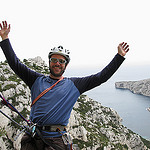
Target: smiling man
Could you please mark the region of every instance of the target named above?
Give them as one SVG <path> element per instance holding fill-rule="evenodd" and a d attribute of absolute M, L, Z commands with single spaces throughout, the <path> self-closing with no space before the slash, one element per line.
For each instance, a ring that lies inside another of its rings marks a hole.
<path fill-rule="evenodd" d="M 30 119 L 34 125 L 36 124 L 35 136 L 32 136 L 32 133 L 28 132 L 23 136 L 21 143 L 21 150 L 63 150 L 72 149 L 72 143 L 67 136 L 67 132 L 65 127 L 67 126 L 70 116 L 72 109 L 78 98 L 81 94 L 100 85 L 108 80 L 116 71 L 120 66 L 124 60 L 124 57 L 129 50 L 129 46 L 125 43 L 119 44 L 118 48 L 118 52 L 109 64 L 102 70 L 96 74 L 90 76 L 82 77 L 73 77 L 67 78 L 62 76 L 70 60 L 69 51 L 65 49 L 61 46 L 53 48 L 48 55 L 49 61 L 50 75 L 46 76 L 29 69 L 28 67 L 21 63 L 14 52 L 9 40 L 8 35 L 10 31 L 10 25 L 7 25 L 7 21 L 3 21 L 0 25 L 0 35 L 2 39 L 0 45 L 8 62 L 10 66 L 14 71 L 29 87 L 31 91 L 31 96 L 32 106 L 30 114 Z"/>
<path fill-rule="evenodd" d="M 57 47 L 59 48 L 53 48 L 49 54 L 49 63 L 50 73 L 50 77 L 54 78 L 55 79 L 60 79 L 66 68 L 66 67 L 70 60 L 69 55 L 70 52 L 68 50 L 64 50 L 62 46 Z"/>
<path fill-rule="evenodd" d="M 66 61 L 64 57 L 60 55 L 53 55 L 50 59 L 50 64 L 49 62 L 50 66 L 49 69 L 50 67 L 50 77 L 54 78 L 55 79 L 59 79 L 64 72 L 66 67 L 65 65 Z"/>

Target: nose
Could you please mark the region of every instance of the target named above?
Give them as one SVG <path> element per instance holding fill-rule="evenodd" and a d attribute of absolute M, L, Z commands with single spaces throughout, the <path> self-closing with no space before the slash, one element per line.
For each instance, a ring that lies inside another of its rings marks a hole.
<path fill-rule="evenodd" d="M 57 61 L 56 64 L 59 65 L 60 65 L 59 61 Z"/>

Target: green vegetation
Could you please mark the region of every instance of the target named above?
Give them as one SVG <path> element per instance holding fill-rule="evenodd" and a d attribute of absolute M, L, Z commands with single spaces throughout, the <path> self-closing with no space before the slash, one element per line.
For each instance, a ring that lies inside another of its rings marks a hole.
<path fill-rule="evenodd" d="M 6 134 L 5 128 L 4 130 L 1 126 L 0 129 L 0 137 Z"/>
<path fill-rule="evenodd" d="M 92 144 L 93 146 L 92 141 L 88 141 L 86 142 L 82 140 L 77 139 L 73 139 L 73 143 L 76 144 L 78 144 L 78 146 L 80 149 L 92 146 Z"/>
<path fill-rule="evenodd" d="M 4 75 L 1 75 L 0 77 L 0 81 L 5 81 L 6 79 Z"/>
<path fill-rule="evenodd" d="M 23 60 L 23 61 L 25 65 L 27 65 L 29 68 L 34 70 L 40 73 L 47 74 L 49 74 L 49 68 L 46 66 L 39 66 L 36 64 L 34 62 L 32 66 L 31 63 L 31 62 L 26 59 Z"/>
<path fill-rule="evenodd" d="M 86 102 L 85 99 L 86 95 L 82 95 L 78 98 L 79 106 L 78 108 L 74 108 L 74 110 L 77 110 L 75 111 L 80 112 L 82 118 L 85 119 L 85 116 L 88 111 L 91 110 L 91 103 L 90 102 Z"/>
<path fill-rule="evenodd" d="M 28 116 L 30 112 L 25 108 L 22 108 L 24 109 L 20 112 L 23 117 L 26 118 L 28 117 L 26 116 Z M 17 117 L 13 118 L 17 123 L 21 123 L 22 125 L 23 120 L 22 119 L 18 114 Z M 16 126 L 16 123 L 15 125 L 12 121 L 11 124 L 11 125 Z M 17 127 L 18 127 L 18 126 L 17 125 Z"/>
<path fill-rule="evenodd" d="M 118 126 L 119 121 L 118 123 L 117 120 L 111 110 L 107 109 L 107 111 L 102 105 L 101 107 L 103 111 L 103 114 L 112 118 L 114 120 L 112 121 L 108 121 L 106 125 L 103 121 L 103 120 L 100 119 L 96 120 L 91 120 L 87 121 L 87 117 L 93 117 L 89 115 L 94 113 L 93 112 L 98 109 L 95 109 L 97 108 L 92 109 L 93 101 L 88 101 L 85 99 L 86 95 L 81 95 L 78 100 L 79 107 L 73 109 L 79 113 L 82 119 L 82 121 L 79 126 L 84 126 L 84 128 L 88 131 L 87 136 L 87 141 L 80 140 L 83 138 L 81 137 L 79 137 L 73 140 L 73 143 L 78 145 L 80 149 L 87 148 L 91 148 L 95 145 L 99 144 L 101 146 L 96 150 L 101 150 L 105 148 L 103 147 L 110 145 L 113 147 L 112 150 L 127 150 L 129 149 L 127 145 L 125 144 L 118 143 L 114 144 L 113 142 L 111 143 L 109 138 L 104 134 L 101 133 L 99 129 L 102 128 L 107 129 L 108 127 L 108 131 L 110 130 L 109 128 L 112 128 L 111 133 L 112 131 L 114 135 L 118 136 L 120 135 L 122 131 L 118 129 L 118 127 L 123 128 L 125 128 L 121 125 Z M 131 136 L 131 134 L 135 134 L 134 132 L 128 129 L 129 132 L 126 133 L 126 136 L 127 140 L 130 140 Z M 146 139 L 141 138 L 144 144 L 149 148 L 150 148 L 150 141 L 144 140 Z M 78 128 L 78 126 L 74 126 L 73 128 Z M 92 127 L 90 123 L 90 121 L 92 123 Z"/>
<path fill-rule="evenodd" d="M 73 126 L 72 128 L 74 129 L 79 127 L 80 126 L 84 126 L 87 132 L 87 141 L 83 141 L 81 136 L 76 137 L 78 138 L 73 139 L 73 143 L 78 145 L 80 149 L 85 148 L 93 149 L 94 145 L 100 144 L 100 147 L 96 149 L 99 150 L 103 150 L 105 146 L 111 145 L 113 147 L 112 150 L 128 150 L 128 146 L 126 144 L 124 145 L 120 144 L 115 141 L 115 144 L 110 142 L 109 131 L 115 135 L 116 137 L 120 135 L 123 131 L 118 129 L 124 127 L 120 125 L 119 124 L 118 126 L 119 122 L 115 117 L 111 110 L 102 106 L 98 106 L 93 108 L 93 106 L 96 102 L 92 100 L 86 100 L 86 95 L 81 95 L 78 100 L 79 107 L 74 109 L 80 116 L 81 118 L 79 126 L 77 125 Z M 21 94 L 26 100 L 26 94 L 24 90 L 20 90 L 19 93 L 16 93 L 16 86 L 20 83 L 21 79 L 10 70 L 5 67 L 4 74 L 3 73 L 0 77 L 0 81 L 3 83 L 1 84 L 0 85 L 0 92 L 2 92 L 10 89 L 13 88 L 14 90 L 13 96 L 7 98 L 9 99 L 6 100 L 11 100 L 13 105 L 18 106 L 21 102 L 24 106 L 24 103 L 19 101 L 18 98 Z M 31 65 L 31 62 L 25 59 L 23 61 L 24 65 L 25 64 L 30 68 L 40 73 L 49 74 L 49 68 L 46 66 L 39 66 L 36 64 Z M 12 149 L 13 147 L 12 141 L 7 137 L 5 129 L 0 128 L 0 137 L 5 136 L 3 139 L 8 146 L 8 149 Z M 29 111 L 24 107 L 22 111 L 20 112 L 26 119 L 29 114 Z M 130 132 L 124 133 L 123 133 L 126 137 L 127 140 L 130 140 L 131 136 L 131 134 L 135 134 L 130 130 L 127 130 Z M 16 122 L 21 123 L 22 121 L 21 117 L 17 115 L 14 119 L 12 114 L 11 116 Z M 141 137 L 141 139 L 145 145 L 149 148 L 150 148 L 150 141 L 146 140 Z M 14 84 L 10 83 L 3 87 L 3 85 L 2 87 L 4 81 L 13 81 L 16 83 Z M 1 64 L 0 63 L 0 68 L 2 68 L 1 65 L 7 65 L 7 61 Z M 93 114 L 97 114 L 99 117 L 96 116 L 94 120 Z M 104 134 L 103 130 L 102 129 L 106 130 L 107 134 Z M 21 84 L 26 88 L 27 88 L 26 84 Z M 103 112 L 98 112 L 99 109 L 103 110 L 101 111 Z M 10 126 L 14 125 L 11 121 Z M 9 74 L 9 76 L 5 76 L 5 74 Z M 106 119 L 109 118 L 111 119 Z"/>
<path fill-rule="evenodd" d="M 110 150 L 117 150 L 115 149 L 122 150 L 128 150 L 128 146 L 126 145 L 127 144 L 123 145 L 119 143 L 115 144 L 112 145 L 115 147 Z"/>
<path fill-rule="evenodd" d="M 27 59 L 24 59 L 23 61 L 26 66 L 29 67 L 30 67 L 30 61 L 29 63 Z"/>
<path fill-rule="evenodd" d="M 150 141 L 145 139 L 141 137 L 140 137 L 142 141 L 147 147 L 148 148 L 150 148 Z"/>
<path fill-rule="evenodd" d="M 4 62 L 1 62 L 1 66 L 9 64 L 8 63 L 6 59 Z"/>
<path fill-rule="evenodd" d="M 3 137 L 3 141 L 6 143 L 7 149 L 7 150 L 11 150 L 13 147 L 13 142 L 9 139 L 7 135 L 5 136 L 7 137 Z"/>
<path fill-rule="evenodd" d="M 18 83 L 22 80 L 19 78 L 17 78 L 19 77 L 15 74 L 14 74 L 8 78 L 8 81 L 13 81 Z"/>
<path fill-rule="evenodd" d="M 0 83 L 0 93 L 2 90 L 2 85 Z"/>
<path fill-rule="evenodd" d="M 14 84 L 10 84 L 6 85 L 3 89 L 3 91 L 10 90 L 8 89 L 14 88 L 17 86 Z"/>

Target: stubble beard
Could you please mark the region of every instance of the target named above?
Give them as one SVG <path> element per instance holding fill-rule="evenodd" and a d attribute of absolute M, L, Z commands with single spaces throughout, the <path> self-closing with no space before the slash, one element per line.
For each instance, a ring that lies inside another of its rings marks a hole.
<path fill-rule="evenodd" d="M 61 67 L 57 65 L 53 65 L 55 66 L 50 67 L 49 68 L 51 74 L 56 77 L 61 77 L 62 75 L 65 71 L 66 67 L 64 69 Z M 60 67 L 58 68 L 61 69 L 60 73 L 55 74 L 57 73 L 54 72 L 54 68 L 56 67 Z"/>

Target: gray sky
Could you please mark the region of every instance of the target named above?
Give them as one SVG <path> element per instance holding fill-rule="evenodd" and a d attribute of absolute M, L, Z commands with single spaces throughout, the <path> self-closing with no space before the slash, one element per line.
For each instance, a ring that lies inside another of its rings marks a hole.
<path fill-rule="evenodd" d="M 41 0 L 6 0 L 1 2 L 0 17 L 1 21 L 6 19 L 11 25 L 11 31 L 9 36 L 13 47 L 17 55 L 21 60 L 25 58 L 33 58 L 40 55 L 47 63 L 49 50 L 55 46 L 61 45 L 65 48 L 71 50 L 71 61 L 70 66 L 92 66 L 107 65 L 117 52 L 117 48 L 118 44 L 124 41 L 130 45 L 130 52 L 126 56 L 125 65 L 150 64 L 150 50 L 149 46 L 150 26 L 149 16 L 150 12 L 149 5 L 149 0 Z M 0 52 L 1 60 L 5 60 L 2 52 Z"/>

